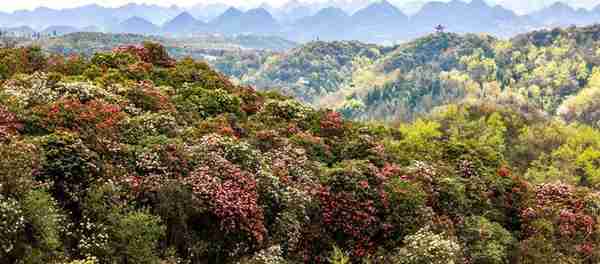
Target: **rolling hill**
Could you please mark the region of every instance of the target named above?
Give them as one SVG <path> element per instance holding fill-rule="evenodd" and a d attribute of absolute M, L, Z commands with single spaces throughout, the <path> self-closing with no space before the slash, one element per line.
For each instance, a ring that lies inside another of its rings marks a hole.
<path fill-rule="evenodd" d="M 349 117 L 364 120 L 411 120 L 443 104 L 478 98 L 494 99 L 509 104 L 519 104 L 523 107 L 551 115 L 564 115 L 571 111 L 564 104 L 568 99 L 589 87 L 596 67 L 600 66 L 596 50 L 600 43 L 598 26 L 590 26 L 534 31 L 505 40 L 486 35 L 443 33 L 436 33 L 396 46 L 382 46 L 363 44 L 359 42 L 312 42 L 292 50 L 260 59 L 265 62 L 256 70 L 237 76 L 242 82 L 254 85 L 261 89 L 275 89 L 317 106 L 337 108 Z"/>

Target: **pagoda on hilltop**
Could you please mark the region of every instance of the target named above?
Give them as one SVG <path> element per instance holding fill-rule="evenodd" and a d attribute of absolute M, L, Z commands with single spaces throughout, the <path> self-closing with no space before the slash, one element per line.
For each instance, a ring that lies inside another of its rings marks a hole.
<path fill-rule="evenodd" d="M 438 33 L 444 33 L 444 32 L 446 28 L 444 25 L 440 24 L 439 24 L 434 28 L 437 34 Z"/>

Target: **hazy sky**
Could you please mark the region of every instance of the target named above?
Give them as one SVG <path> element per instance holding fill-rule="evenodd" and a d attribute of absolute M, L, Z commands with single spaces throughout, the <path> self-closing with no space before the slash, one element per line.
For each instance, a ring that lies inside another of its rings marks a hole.
<path fill-rule="evenodd" d="M 180 6 L 190 6 L 197 3 L 208 3 L 221 2 L 237 6 L 242 5 L 246 6 L 259 4 L 265 2 L 275 6 L 281 5 L 289 0 L 0 0 L 0 10 L 5 11 L 13 11 L 19 9 L 32 9 L 39 6 L 45 6 L 53 8 L 57 8 L 74 7 L 88 4 L 97 3 L 106 6 L 117 6 L 132 2 L 139 3 L 157 4 L 166 6 L 176 4 Z M 505 6 L 518 11 L 530 11 L 530 9 L 537 9 L 550 4 L 559 0 L 488 0 L 488 2 L 503 4 Z M 600 0 L 561 0 L 577 7 L 591 7 L 600 4 Z M 400 6 L 407 5 L 414 2 L 425 2 L 434 0 L 389 0 Z M 328 0 L 300 0 L 305 2 L 326 1 Z M 448 0 L 437 0 L 440 1 L 450 1 Z"/>
<path fill-rule="evenodd" d="M 54 8 L 76 7 L 79 6 L 96 3 L 103 6 L 118 6 L 130 3 L 140 3 L 157 4 L 165 6 L 175 4 L 183 6 L 186 6 L 201 2 L 217 2 L 217 0 L 212 1 L 194 0 L 0 0 L 0 9 L 7 11 L 11 11 L 19 9 L 31 9 L 40 6 L 44 6 Z M 236 3 L 243 2 L 249 2 L 242 0 L 223 0 L 223 2 L 232 2 Z"/>
<path fill-rule="evenodd" d="M 285 2 L 285 0 L 0 0 L 0 10 L 11 11 L 19 9 L 32 9 L 39 6 L 45 6 L 55 8 L 73 7 L 96 3 L 103 6 L 118 6 L 130 3 L 139 3 L 156 4 L 166 6 L 175 4 L 181 6 L 190 6 L 199 3 L 208 3 L 221 2 L 234 5 L 247 4 L 259 4 L 263 2 L 268 2 L 274 4 Z"/>

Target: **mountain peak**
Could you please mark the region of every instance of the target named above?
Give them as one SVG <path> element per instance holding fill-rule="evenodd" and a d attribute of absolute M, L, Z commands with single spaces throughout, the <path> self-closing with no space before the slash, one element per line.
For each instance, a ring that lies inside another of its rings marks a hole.
<path fill-rule="evenodd" d="M 489 7 L 489 5 L 483 0 L 472 0 L 469 4 L 469 5 L 477 7 Z"/>
<path fill-rule="evenodd" d="M 150 23 L 149 21 L 139 16 L 133 16 L 129 18 L 124 21 L 125 22 L 146 22 Z"/>
<path fill-rule="evenodd" d="M 165 27 L 169 27 L 173 28 L 183 26 L 194 25 L 198 22 L 192 15 L 187 12 L 183 12 L 178 15 L 166 23 L 165 22 Z"/>
<path fill-rule="evenodd" d="M 124 33 L 149 34 L 152 34 L 157 32 L 159 28 L 151 22 L 145 19 L 138 16 L 134 16 L 120 23 L 119 26 L 118 31 Z"/>
<path fill-rule="evenodd" d="M 263 8 L 254 8 L 256 9 L 251 9 L 247 11 L 244 15 L 244 19 L 245 19 L 247 24 L 248 23 L 254 22 L 258 23 L 257 25 L 269 26 L 273 26 L 278 23 L 273 17 L 271 13 L 267 10 Z"/>
<path fill-rule="evenodd" d="M 370 8 L 375 8 L 378 10 L 399 10 L 396 6 L 390 3 L 389 1 L 385 0 L 379 0 L 381 1 L 377 1 L 365 7 L 365 9 Z"/>
<path fill-rule="evenodd" d="M 194 18 L 191 14 L 186 11 L 184 11 L 182 12 L 174 18 L 177 19 L 185 19 Z"/>
<path fill-rule="evenodd" d="M 348 16 L 348 15 L 343 9 L 335 7 L 330 6 L 322 9 L 314 15 L 317 16 Z"/>
<path fill-rule="evenodd" d="M 391 8 L 398 9 L 395 6 L 388 1 L 386 0 L 380 0 L 368 5 L 371 6 L 375 6 L 387 8 Z"/>
<path fill-rule="evenodd" d="M 571 6 L 565 3 L 558 1 L 556 2 L 555 2 L 551 5 L 547 8 L 549 9 L 556 10 L 574 10 Z"/>
<path fill-rule="evenodd" d="M 267 16 L 271 16 L 271 14 L 268 10 L 263 7 L 258 7 L 260 8 L 249 9 L 251 10 L 246 11 L 246 14 L 258 15 Z"/>
<path fill-rule="evenodd" d="M 37 12 L 45 12 L 54 11 L 56 10 L 43 6 L 39 6 L 41 7 L 37 7 L 32 11 Z"/>
<path fill-rule="evenodd" d="M 238 16 L 243 14 L 244 13 L 240 10 L 234 7 L 230 7 L 221 15 L 224 16 Z"/>
<path fill-rule="evenodd" d="M 390 17 L 407 18 L 407 16 L 395 6 L 386 0 L 382 0 L 373 3 L 357 11 L 353 16 L 354 18 L 367 19 L 371 19 L 379 17 L 380 18 L 384 17 L 388 18 Z"/>
<path fill-rule="evenodd" d="M 187 12 L 182 12 L 177 16 L 163 25 L 163 32 L 175 34 L 184 33 L 191 33 L 195 31 L 202 23 L 202 21 L 196 20 L 192 15 Z"/>
<path fill-rule="evenodd" d="M 211 23 L 216 24 L 230 23 L 233 20 L 237 19 L 243 15 L 244 13 L 240 10 L 234 7 L 230 7 L 226 10 L 220 15 L 211 21 Z"/>

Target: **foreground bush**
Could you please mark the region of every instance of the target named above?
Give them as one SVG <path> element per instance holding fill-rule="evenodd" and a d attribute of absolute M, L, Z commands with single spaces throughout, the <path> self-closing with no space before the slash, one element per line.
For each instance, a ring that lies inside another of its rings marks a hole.
<path fill-rule="evenodd" d="M 425 228 L 412 235 L 407 236 L 404 241 L 406 246 L 400 249 L 398 255 L 394 257 L 394 262 L 403 264 L 430 263 L 436 264 L 447 263 L 452 264 L 457 263 L 461 263 L 461 248 L 458 242 L 446 237 L 442 234 L 437 234 Z"/>

